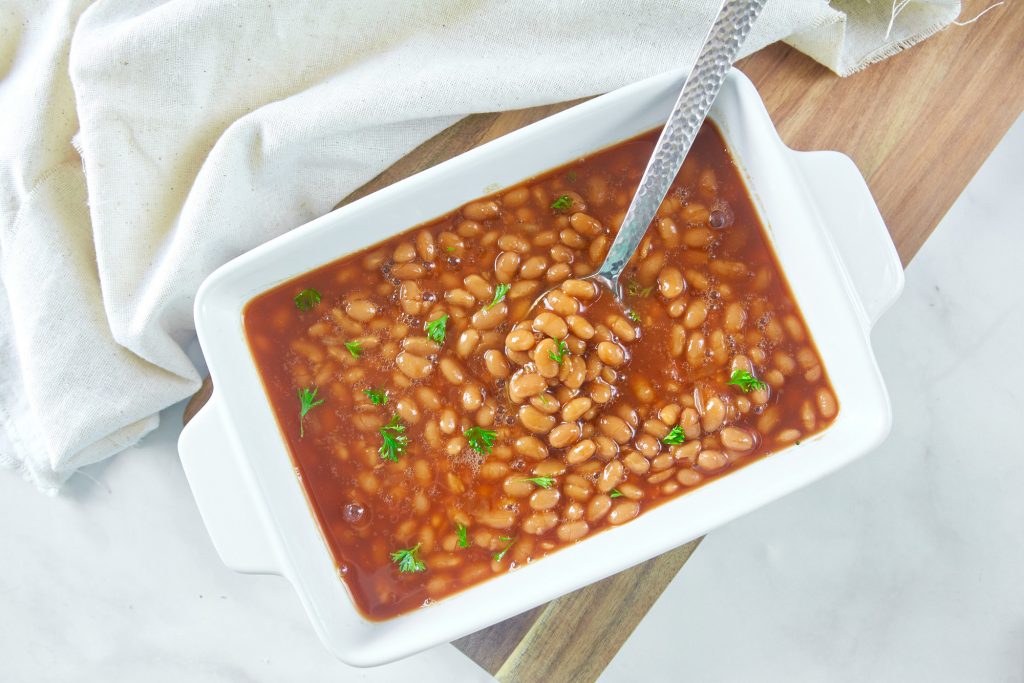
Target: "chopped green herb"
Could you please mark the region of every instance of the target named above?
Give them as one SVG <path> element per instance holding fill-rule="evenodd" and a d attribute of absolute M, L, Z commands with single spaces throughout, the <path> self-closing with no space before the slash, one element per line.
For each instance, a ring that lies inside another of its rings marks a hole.
<path fill-rule="evenodd" d="M 359 359 L 363 351 L 361 342 L 357 341 L 353 341 L 349 342 L 345 342 L 344 345 L 354 359 Z"/>
<path fill-rule="evenodd" d="M 363 389 L 363 394 L 367 395 L 373 405 L 382 405 L 386 404 L 388 399 L 387 394 L 383 391 L 377 391 L 372 389 Z"/>
<path fill-rule="evenodd" d="M 639 282 L 634 278 L 627 279 L 627 294 L 631 296 L 646 298 L 652 293 L 654 287 L 642 287 Z"/>
<path fill-rule="evenodd" d="M 665 445 L 679 445 L 685 442 L 686 438 L 685 432 L 680 425 L 675 425 L 662 440 Z"/>
<path fill-rule="evenodd" d="M 464 431 L 464 435 L 467 439 L 471 448 L 481 455 L 487 455 L 491 453 L 496 435 L 496 431 L 474 426 Z"/>
<path fill-rule="evenodd" d="M 311 409 L 324 403 L 324 399 L 316 400 L 319 387 L 308 388 L 302 388 L 298 390 L 298 395 L 300 402 L 300 438 L 304 437 L 304 418 Z"/>
<path fill-rule="evenodd" d="M 442 316 L 433 321 L 427 322 L 424 327 L 427 337 L 439 344 L 443 344 L 446 336 L 446 326 L 449 319 L 449 314 L 443 314 Z"/>
<path fill-rule="evenodd" d="M 549 351 L 549 357 L 554 360 L 560 365 L 562 365 L 564 358 L 569 352 L 567 344 L 565 340 L 551 340 L 556 342 L 556 350 Z"/>
<path fill-rule="evenodd" d="M 458 523 L 456 529 L 458 536 L 458 546 L 464 548 L 469 547 L 469 543 L 467 533 L 467 527 L 460 523 Z"/>
<path fill-rule="evenodd" d="M 556 199 L 550 206 L 551 209 L 558 211 L 563 211 L 570 208 L 573 204 L 573 200 L 567 195 L 563 194 Z"/>
<path fill-rule="evenodd" d="M 555 479 L 551 477 L 533 477 L 529 478 L 522 478 L 518 481 L 523 481 L 530 482 L 536 485 L 546 489 L 551 487 L 555 483 Z"/>
<path fill-rule="evenodd" d="M 612 489 L 608 496 L 611 498 L 616 498 L 621 497 L 624 495 L 617 489 Z"/>
<path fill-rule="evenodd" d="M 499 539 L 500 540 L 507 543 L 504 549 L 494 554 L 494 560 L 500 562 L 503 558 L 509 549 L 511 548 L 515 541 L 516 540 L 507 536 L 500 536 Z"/>
<path fill-rule="evenodd" d="M 551 402 L 546 393 L 540 393 L 539 397 L 543 405 L 547 405 Z"/>
<path fill-rule="evenodd" d="M 378 451 L 382 459 L 389 460 L 394 462 L 398 461 L 399 456 L 403 454 L 409 442 L 408 437 L 404 434 L 405 426 L 401 424 L 399 416 L 395 414 L 388 423 L 379 430 L 383 442 Z"/>
<path fill-rule="evenodd" d="M 639 314 L 633 310 L 629 310 L 626 315 L 633 321 L 637 323 L 641 321 Z"/>
<path fill-rule="evenodd" d="M 418 544 L 411 548 L 398 550 L 391 553 L 391 558 L 393 562 L 397 564 L 400 572 L 405 573 L 409 573 L 422 572 L 426 570 L 426 566 L 424 562 L 416 557 L 421 544 Z"/>
<path fill-rule="evenodd" d="M 730 381 L 726 384 L 738 386 L 745 394 L 753 390 L 761 390 L 767 388 L 767 384 L 757 379 L 749 371 L 737 369 L 732 373 Z"/>
<path fill-rule="evenodd" d="M 316 306 L 321 300 L 321 295 L 316 289 L 306 289 L 295 296 L 294 301 L 297 308 L 301 311 L 305 312 L 310 310 Z"/>
<path fill-rule="evenodd" d="M 496 286 L 494 296 L 491 302 L 485 306 L 485 310 L 489 310 L 501 302 L 505 298 L 511 287 L 508 283 L 500 283 Z"/>
<path fill-rule="evenodd" d="M 795 445 L 801 445 L 801 440 L 796 440 L 795 443 Z"/>
<path fill-rule="evenodd" d="M 455 251 L 455 247 L 453 246 L 449 246 L 444 248 L 447 253 L 451 253 Z"/>

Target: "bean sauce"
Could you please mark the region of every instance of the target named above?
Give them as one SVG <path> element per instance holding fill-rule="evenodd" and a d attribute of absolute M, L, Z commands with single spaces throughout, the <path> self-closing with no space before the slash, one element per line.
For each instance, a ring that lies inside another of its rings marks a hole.
<path fill-rule="evenodd" d="M 384 619 L 412 610 L 633 519 L 655 506 L 827 428 L 839 411 L 836 394 L 723 140 L 712 124 L 706 124 L 624 276 L 625 309 L 585 278 L 600 265 L 625 213 L 659 132 L 654 130 L 488 197 L 294 279 L 251 300 L 244 312 L 245 331 L 262 381 L 316 517 L 355 603 L 369 619 Z M 529 315 L 535 298 L 550 289 L 539 311 Z"/>

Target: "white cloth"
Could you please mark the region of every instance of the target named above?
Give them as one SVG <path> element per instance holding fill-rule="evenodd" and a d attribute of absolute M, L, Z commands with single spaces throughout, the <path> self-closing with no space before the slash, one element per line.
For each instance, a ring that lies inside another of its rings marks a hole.
<path fill-rule="evenodd" d="M 619 2 L 581 1 L 318 2 L 226 0 L 204 2 L 0 0 L 0 460 L 51 493 L 76 469 L 122 450 L 156 427 L 158 411 L 196 391 L 200 378 L 183 350 L 193 336 L 193 294 L 206 274 L 237 254 L 328 211 L 342 198 L 419 144 L 468 113 L 519 108 L 593 95 L 690 62 L 719 4 L 715 0 Z M 911 43 L 954 19 L 960 8 L 956 0 L 914 0 L 902 9 L 890 31 L 888 1 L 771 0 L 745 46 L 745 54 L 784 38 L 842 75 Z"/>

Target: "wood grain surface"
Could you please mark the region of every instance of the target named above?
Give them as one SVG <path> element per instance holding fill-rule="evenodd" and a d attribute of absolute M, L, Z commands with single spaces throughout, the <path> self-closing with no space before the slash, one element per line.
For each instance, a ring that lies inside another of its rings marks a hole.
<path fill-rule="evenodd" d="M 1024 107 L 1024 8 L 1008 2 L 968 27 L 951 27 L 917 46 L 843 80 L 811 60 L 780 44 L 763 50 L 737 64 L 755 83 L 784 142 L 797 150 L 831 149 L 845 152 L 857 163 L 874 195 L 904 263 L 908 263 Z M 669 553 L 453 643 L 501 681 L 519 683 L 588 683 L 596 679 L 699 543 L 699 539 Z M 525 110 L 471 116 L 440 133 L 341 202 L 339 206 L 574 104 L 570 102 Z M 211 389 L 207 383 L 188 408 L 186 420 L 205 402 Z M 988 2 L 965 2 L 963 16 L 973 16 L 988 6 Z"/>

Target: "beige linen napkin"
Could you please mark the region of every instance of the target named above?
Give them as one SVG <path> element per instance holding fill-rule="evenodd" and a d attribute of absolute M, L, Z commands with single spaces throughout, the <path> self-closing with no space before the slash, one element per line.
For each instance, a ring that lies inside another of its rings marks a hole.
<path fill-rule="evenodd" d="M 713 0 L 629 3 L 586 1 L 291 2 L 217 1 L 208 2 L 0 0 L 0 462 L 19 471 L 41 489 L 54 493 L 75 469 L 127 448 L 157 425 L 157 412 L 196 391 L 200 377 L 183 350 L 193 337 L 192 301 L 206 274 L 235 255 L 330 210 L 335 203 L 420 143 L 468 113 L 518 108 L 597 94 L 690 62 L 718 6 Z M 954 0 L 917 0 L 903 5 L 891 27 L 893 4 L 882 1 L 771 0 L 751 35 L 745 54 L 783 38 L 842 75 L 913 43 L 954 19 L 960 7 Z"/>

